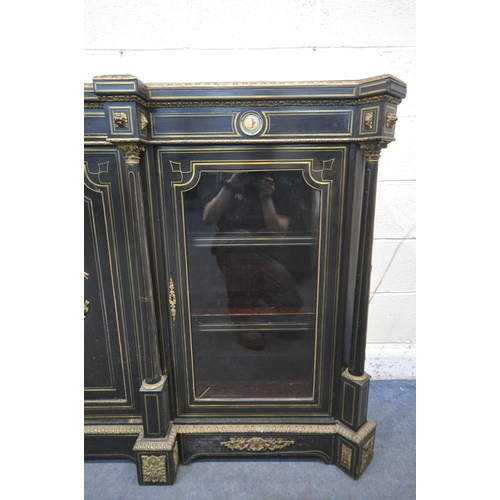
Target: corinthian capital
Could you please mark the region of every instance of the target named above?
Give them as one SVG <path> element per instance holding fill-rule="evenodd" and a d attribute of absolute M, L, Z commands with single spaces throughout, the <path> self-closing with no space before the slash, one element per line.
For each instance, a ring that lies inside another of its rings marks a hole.
<path fill-rule="evenodd" d="M 373 141 L 362 143 L 360 144 L 361 149 L 364 150 L 365 154 L 366 161 L 378 161 L 380 157 L 381 151 L 382 149 L 387 147 L 388 142 L 379 140 L 381 141 Z"/>
<path fill-rule="evenodd" d="M 120 150 L 124 152 L 125 160 L 127 164 L 140 164 L 140 158 L 141 152 L 145 151 L 145 146 L 135 143 L 116 143 L 116 147 Z"/>

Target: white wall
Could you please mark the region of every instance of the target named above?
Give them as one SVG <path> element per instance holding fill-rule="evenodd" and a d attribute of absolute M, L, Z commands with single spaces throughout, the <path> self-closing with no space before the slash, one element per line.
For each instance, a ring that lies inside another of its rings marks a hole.
<path fill-rule="evenodd" d="M 415 138 L 416 134 L 416 87 L 415 0 L 256 0 L 249 2 L 234 0 L 85 0 L 83 83 L 91 83 L 93 76 L 108 74 L 133 74 L 146 83 L 160 82 L 241 81 L 300 81 L 358 79 L 390 73 L 408 84 L 407 98 L 399 105 L 395 142 L 382 152 L 379 171 L 371 297 L 366 371 L 375 378 L 416 378 L 416 333 L 415 329 L 416 289 L 416 220 L 415 216 L 416 172 Z"/>

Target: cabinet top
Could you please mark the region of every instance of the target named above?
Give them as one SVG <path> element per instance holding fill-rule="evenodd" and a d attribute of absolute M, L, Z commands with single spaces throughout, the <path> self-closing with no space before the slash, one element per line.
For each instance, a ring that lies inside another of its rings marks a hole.
<path fill-rule="evenodd" d="M 390 75 L 385 75 L 354 81 L 224 83 L 155 83 L 145 84 L 133 75 L 107 75 L 94 78 L 92 84 L 85 84 L 85 140 L 87 144 L 107 144 L 111 141 L 139 141 L 150 144 L 168 144 L 277 142 L 336 142 L 381 140 L 387 142 L 394 140 L 395 125 L 398 105 L 406 95 L 406 83 Z"/>
<path fill-rule="evenodd" d="M 287 99 L 351 99 L 370 98 L 386 95 L 401 101 L 406 95 L 406 83 L 389 74 L 359 80 L 329 81 L 285 82 L 239 82 L 231 83 L 227 82 L 199 83 L 151 83 L 145 84 L 134 75 L 106 75 L 94 77 L 92 84 L 85 84 L 85 101 L 128 100 L 142 99 L 146 102 L 161 101 L 208 100 L 241 99 L 258 99 L 262 100 L 282 98 Z"/>

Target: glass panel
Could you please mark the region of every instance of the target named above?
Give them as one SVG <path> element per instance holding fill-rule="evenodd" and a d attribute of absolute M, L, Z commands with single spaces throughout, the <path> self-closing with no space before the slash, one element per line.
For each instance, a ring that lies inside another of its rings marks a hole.
<path fill-rule="evenodd" d="M 195 393 L 195 398 L 312 398 L 315 372 L 317 271 L 320 192 L 305 182 L 301 171 L 257 171 L 250 172 L 202 172 L 198 184 L 183 195 L 186 233 Z"/>

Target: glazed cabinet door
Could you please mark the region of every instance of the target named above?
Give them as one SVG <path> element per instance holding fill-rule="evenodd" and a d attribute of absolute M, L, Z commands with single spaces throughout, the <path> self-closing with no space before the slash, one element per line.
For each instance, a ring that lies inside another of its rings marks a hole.
<path fill-rule="evenodd" d="M 332 416 L 335 390 L 340 369 L 344 325 L 342 291 L 345 286 L 340 268 L 349 147 L 344 145 L 275 146 L 159 147 L 156 152 L 161 205 L 160 215 L 166 252 L 164 256 L 171 295 L 171 336 L 177 416 L 264 416 L 268 415 L 303 416 Z"/>

